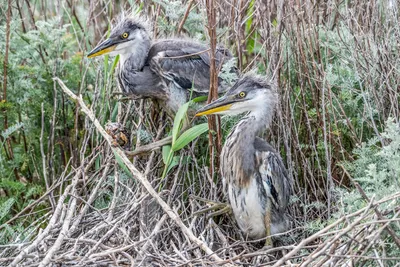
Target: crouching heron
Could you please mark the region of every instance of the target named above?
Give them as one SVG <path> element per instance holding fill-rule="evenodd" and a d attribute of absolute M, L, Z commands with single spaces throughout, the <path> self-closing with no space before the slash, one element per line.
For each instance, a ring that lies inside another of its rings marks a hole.
<path fill-rule="evenodd" d="M 288 175 L 280 156 L 268 143 L 256 135 L 271 124 L 274 110 L 277 103 L 277 91 L 264 78 L 254 75 L 245 75 L 222 97 L 198 110 L 196 116 L 212 114 L 233 115 L 248 112 L 246 116 L 239 121 L 228 136 L 222 150 L 220 167 L 224 182 L 224 188 L 227 184 L 229 200 L 236 220 L 241 230 L 249 237 L 253 239 L 266 238 L 266 245 L 271 246 L 272 242 L 270 236 L 284 231 L 288 228 L 288 220 L 286 214 L 287 207 L 292 189 L 292 180 Z"/>
<path fill-rule="evenodd" d="M 207 94 L 210 86 L 210 62 L 209 49 L 206 45 L 187 39 L 170 39 L 151 41 L 149 26 L 143 18 L 130 16 L 123 18 L 111 31 L 109 38 L 97 46 L 87 55 L 90 58 L 106 54 L 113 56 L 120 55 L 118 71 L 118 82 L 123 92 L 135 98 L 151 98 L 159 101 L 172 118 L 180 106 L 187 101 L 192 89 L 197 95 Z M 217 48 L 215 56 L 217 68 L 233 57 L 225 48 Z M 227 88 L 219 79 L 219 92 L 224 92 Z"/>

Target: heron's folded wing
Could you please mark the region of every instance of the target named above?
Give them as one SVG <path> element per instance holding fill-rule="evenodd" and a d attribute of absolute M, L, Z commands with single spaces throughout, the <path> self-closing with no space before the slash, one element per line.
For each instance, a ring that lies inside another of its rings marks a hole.
<path fill-rule="evenodd" d="M 165 40 L 154 43 L 149 52 L 148 63 L 154 72 L 171 81 L 177 84 L 184 89 L 189 89 L 193 88 L 194 91 L 204 93 L 208 92 L 210 85 L 210 63 L 209 50 L 207 46 L 195 42 L 184 40 Z M 228 60 L 232 57 L 228 51 L 224 49 L 219 49 L 216 53 L 216 64 L 219 65 Z M 226 88 L 219 88 L 220 93 Z"/>
<path fill-rule="evenodd" d="M 122 92 L 128 95 L 139 98 L 157 98 L 162 99 L 165 95 L 165 86 L 160 77 L 153 72 L 147 65 L 140 71 L 125 71 L 119 72 L 118 79 L 118 83 L 121 88 Z"/>
<path fill-rule="evenodd" d="M 284 209 L 287 207 L 292 190 L 292 181 L 288 174 L 283 162 L 279 154 L 266 142 L 260 138 L 256 137 L 254 145 L 257 152 L 257 156 L 259 163 L 259 170 L 263 180 L 266 182 L 270 189 L 270 196 L 273 201 L 274 205 L 279 209 Z"/>

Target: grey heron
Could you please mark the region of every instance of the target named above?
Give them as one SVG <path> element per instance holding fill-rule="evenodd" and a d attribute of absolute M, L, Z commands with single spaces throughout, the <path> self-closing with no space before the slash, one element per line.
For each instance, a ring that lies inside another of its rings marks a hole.
<path fill-rule="evenodd" d="M 150 35 L 149 25 L 142 17 L 130 16 L 124 18 L 111 30 L 110 37 L 96 47 L 87 55 L 90 58 L 106 54 L 113 56 L 120 55 L 118 71 L 118 82 L 123 92 L 136 98 L 151 98 L 159 101 L 167 109 L 167 113 L 173 116 L 180 106 L 187 101 L 192 88 L 195 96 L 208 94 L 210 84 L 210 64 L 209 47 L 193 40 L 176 38 L 152 41 Z M 231 52 L 218 46 L 215 55 L 217 67 L 232 58 Z M 224 92 L 227 88 L 219 78 L 219 92 Z"/>
<path fill-rule="evenodd" d="M 196 116 L 212 114 L 233 115 L 248 112 L 248 114 L 237 123 L 227 137 L 221 153 L 221 164 L 220 168 L 224 183 L 227 187 L 230 204 L 239 227 L 247 236 L 253 239 L 266 238 L 266 245 L 273 245 L 270 236 L 285 231 L 288 227 L 287 208 L 292 191 L 292 179 L 288 176 L 287 171 L 280 156 L 271 145 L 256 135 L 271 125 L 274 110 L 278 100 L 276 89 L 261 76 L 247 74 L 237 81 L 235 85 L 227 91 L 224 96 L 198 110 Z"/>

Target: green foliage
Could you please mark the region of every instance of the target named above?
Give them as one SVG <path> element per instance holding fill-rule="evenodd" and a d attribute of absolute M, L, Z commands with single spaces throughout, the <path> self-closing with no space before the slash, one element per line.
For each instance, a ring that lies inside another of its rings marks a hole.
<path fill-rule="evenodd" d="M 386 122 L 384 131 L 380 135 L 381 139 L 377 137 L 373 137 L 367 142 L 362 143 L 362 145 L 354 150 L 354 153 L 357 157 L 356 161 L 343 163 L 345 167 L 359 184 L 370 200 L 377 201 L 394 194 L 400 192 L 400 163 L 400 124 L 390 117 Z M 369 204 L 361 195 L 357 190 L 344 190 L 336 188 L 341 197 L 340 202 L 345 205 L 341 205 L 337 213 L 333 215 L 333 218 L 340 218 L 345 214 L 349 214 L 367 206 Z M 382 240 L 378 247 L 383 250 L 378 253 L 384 253 L 389 257 L 400 257 L 400 252 L 389 235 L 383 233 L 381 237 Z M 384 217 L 391 218 L 400 204 L 399 199 L 386 202 L 378 207 L 381 212 L 386 211 L 391 211 Z M 391 224 L 398 237 L 400 234 L 400 229 L 395 223 Z M 371 261 L 365 266 L 372 266 L 376 263 Z M 374 255 L 372 251 L 370 255 Z"/>
<path fill-rule="evenodd" d="M 208 130 L 208 123 L 201 123 L 203 124 L 196 125 L 182 133 L 176 140 L 173 144 L 171 149 L 174 151 L 178 151 L 184 147 L 189 143 L 202 134 Z"/>
<path fill-rule="evenodd" d="M 238 78 L 236 74 L 233 72 L 231 72 L 232 69 L 236 67 L 237 62 L 236 58 L 233 57 L 222 65 L 221 71 L 218 74 L 218 75 L 222 80 L 222 85 L 227 87 L 231 86 L 235 83 Z"/>
<path fill-rule="evenodd" d="M 1 135 L 2 135 L 4 139 L 6 139 L 10 136 L 15 132 L 22 128 L 23 127 L 23 123 L 18 123 L 14 125 L 13 125 L 7 129 L 2 132 L 1 131 Z"/>
<path fill-rule="evenodd" d="M 4 220 L 2 219 L 5 218 L 11 211 L 12 207 L 14 204 L 15 203 L 15 199 L 14 198 L 10 198 L 4 201 L 4 202 L 0 204 L 0 222 Z"/>
<path fill-rule="evenodd" d="M 175 116 L 172 131 L 172 145 L 163 146 L 162 151 L 163 160 L 165 167 L 162 175 L 163 179 L 173 167 L 179 164 L 179 157 L 173 154 L 178 151 L 184 147 L 189 143 L 202 134 L 208 130 L 208 124 L 204 123 L 196 125 L 191 128 L 180 134 L 181 129 L 185 123 L 188 123 L 187 112 L 188 109 L 191 104 L 195 103 L 195 101 L 191 100 L 180 107 Z"/>
<path fill-rule="evenodd" d="M 367 142 L 362 144 L 359 148 L 355 149 L 354 153 L 357 157 L 356 161 L 349 163 L 345 163 L 345 166 L 363 189 L 369 198 L 374 197 L 375 201 L 400 191 L 400 184 L 399 180 L 400 174 L 400 124 L 390 117 L 386 122 L 386 126 L 384 132 L 380 134 L 384 145 L 381 144 L 381 139 L 377 137 L 372 138 Z M 367 205 L 357 191 L 344 193 L 344 200 L 347 211 L 353 211 L 356 209 Z M 390 205 L 399 205 L 400 203 L 393 203 Z"/>
<path fill-rule="evenodd" d="M 65 170 L 61 160 L 62 154 L 68 158 L 70 154 L 68 150 L 74 127 L 75 116 L 74 103 L 64 101 L 64 97 L 58 92 L 55 96 L 52 77 L 58 76 L 72 89 L 78 91 L 86 83 L 93 83 L 94 77 L 93 70 L 83 72 L 83 55 L 78 44 L 80 31 L 72 30 L 71 24 L 60 22 L 60 17 L 43 20 L 36 20 L 35 25 L 29 25 L 23 33 L 18 12 L 13 12 L 13 17 L 10 24 L 10 43 L 8 62 L 7 100 L 0 102 L 1 141 L 0 162 L 0 224 L 2 224 L 43 194 L 45 190 L 42 176 L 42 158 L 39 139 L 42 127 L 44 131 L 43 140 L 44 153 L 48 153 L 48 139 L 50 135 L 50 125 L 54 112 L 55 116 L 55 139 L 53 164 L 56 175 Z M 44 202 L 32 210 L 35 214 L 4 228 L 0 232 L 0 242 L 4 243 L 34 220 L 43 215 L 42 209 L 48 204 Z M 3 67 L 5 46 L 5 38 L 0 38 L 0 45 L 1 54 L 0 63 Z M 5 37 L 6 23 L 0 23 L 0 34 Z M 3 129 L 4 114 L 7 115 L 8 125 L 7 130 Z M 10 146 L 11 154 L 5 148 L 5 141 L 8 137 Z M 44 125 L 42 125 L 42 115 L 41 108 L 42 102 L 44 107 Z M 0 76 L 4 77 L 3 68 L 0 68 Z M 53 109 L 55 100 L 58 104 L 57 109 Z"/>
<path fill-rule="evenodd" d="M 155 0 L 154 2 L 161 5 L 164 9 L 165 15 L 158 17 L 157 25 L 159 33 L 163 36 L 170 36 L 175 34 L 181 20 L 184 16 L 187 9 L 187 5 L 182 4 L 182 1 L 166 0 Z M 204 32 L 204 14 L 194 12 L 190 12 L 188 16 L 184 25 L 184 31 L 190 34 L 192 38 L 196 38 L 203 41 L 205 37 Z"/>

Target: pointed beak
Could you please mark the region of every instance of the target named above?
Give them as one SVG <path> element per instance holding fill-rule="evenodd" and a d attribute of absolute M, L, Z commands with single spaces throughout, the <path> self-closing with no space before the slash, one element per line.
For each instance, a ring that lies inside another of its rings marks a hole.
<path fill-rule="evenodd" d="M 117 43 L 112 39 L 110 38 L 106 40 L 93 49 L 87 56 L 89 58 L 91 58 L 99 56 L 105 54 L 107 54 L 115 50 Z"/>
<path fill-rule="evenodd" d="M 231 107 L 235 101 L 230 97 L 224 96 L 215 101 L 203 107 L 196 112 L 195 117 L 200 116 L 214 114 L 220 114 L 225 112 L 223 111 L 229 111 Z"/>

